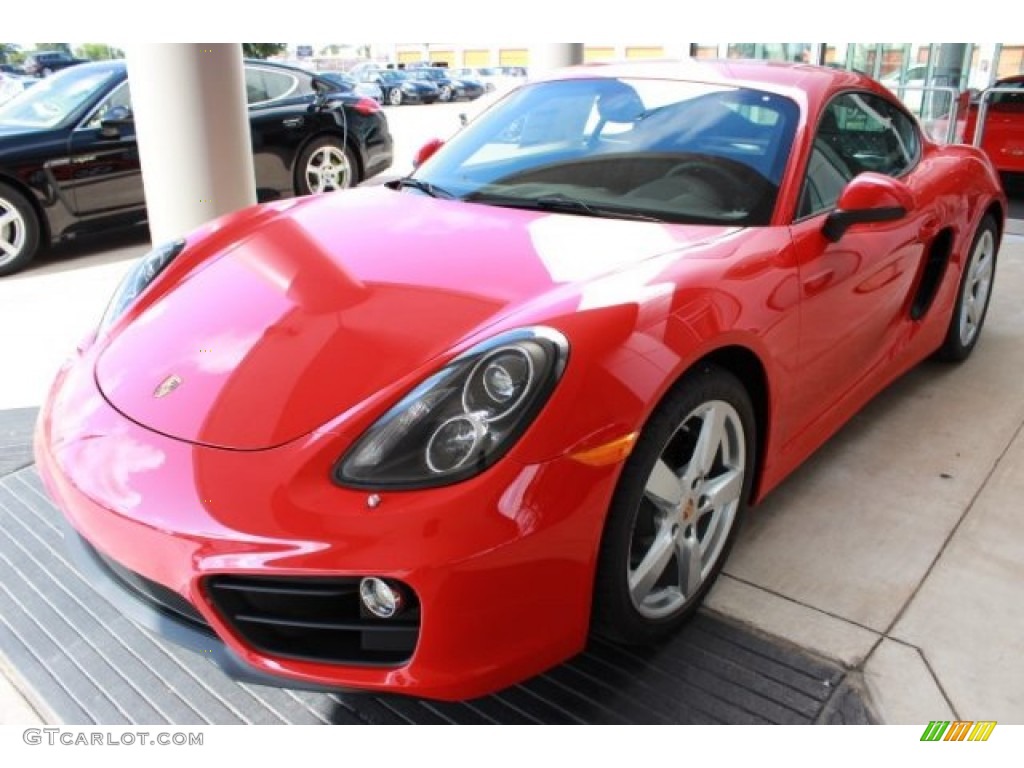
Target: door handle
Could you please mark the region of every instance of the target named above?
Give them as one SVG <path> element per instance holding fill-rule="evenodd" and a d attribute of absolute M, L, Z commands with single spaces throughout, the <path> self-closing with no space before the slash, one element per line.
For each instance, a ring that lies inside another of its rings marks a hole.
<path fill-rule="evenodd" d="M 288 128 L 294 128 L 301 127 L 304 122 L 304 118 L 300 117 L 292 117 L 294 118 L 289 118 L 282 121 L 284 126 Z"/>

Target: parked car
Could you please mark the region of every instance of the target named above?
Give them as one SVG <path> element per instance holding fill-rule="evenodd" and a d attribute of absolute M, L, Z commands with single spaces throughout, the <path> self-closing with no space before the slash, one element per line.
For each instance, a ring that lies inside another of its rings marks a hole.
<path fill-rule="evenodd" d="M 420 79 L 412 72 L 394 69 L 367 69 L 360 72 L 359 76 L 361 81 L 375 84 L 382 90 L 384 103 L 394 106 L 405 104 L 429 104 L 438 101 L 440 97 L 440 91 L 435 84 L 427 80 Z"/>
<path fill-rule="evenodd" d="M 35 51 L 27 56 L 24 63 L 24 70 L 26 74 L 36 77 L 46 77 L 56 72 L 89 61 L 85 59 L 76 58 L 63 51 Z"/>
<path fill-rule="evenodd" d="M 23 68 L 12 64 L 0 63 L 0 73 L 14 75 L 25 75 L 25 72 Z"/>
<path fill-rule="evenodd" d="M 990 97 L 981 145 L 998 171 L 1013 177 L 1016 182 L 1024 175 L 1024 74 L 1002 79 L 993 84 L 992 88 L 1011 89 L 1011 92 L 993 93 Z M 974 142 L 979 105 L 976 101 L 969 106 L 965 130 L 964 140 L 969 143 Z"/>
<path fill-rule="evenodd" d="M 383 102 L 384 96 L 382 89 L 376 83 L 366 82 L 361 82 L 347 73 L 329 70 L 316 72 L 317 76 L 332 83 L 336 84 L 341 92 L 351 92 L 374 100 L 379 103 Z"/>
<path fill-rule="evenodd" d="M 499 91 L 505 91 L 522 84 L 524 78 L 506 73 L 504 67 L 462 67 L 449 70 L 454 77 L 474 80 L 483 84 L 486 92 Z"/>
<path fill-rule="evenodd" d="M 99 325 L 60 372 L 37 421 L 36 458 L 46 488 L 71 523 L 65 535 L 90 583 L 134 619 L 193 648 L 242 679 L 271 685 L 369 689 L 448 699 L 470 698 L 517 682 L 582 651 L 590 632 L 621 643 L 649 644 L 671 633 L 696 610 L 725 562 L 745 514 L 884 387 L 927 356 L 964 361 L 980 341 L 1008 205 L 988 157 L 972 146 L 936 146 L 890 92 L 869 78 L 804 64 L 728 61 L 581 67 L 523 86 L 473 121 L 407 176 L 378 187 L 258 207 L 222 219 L 142 257 L 120 285 Z"/>
<path fill-rule="evenodd" d="M 0 276 L 20 270 L 32 260 L 40 244 L 118 225 L 144 222 L 146 214 L 129 87 L 123 61 L 82 64 L 40 82 L 32 90 L 0 107 Z M 392 160 L 392 141 L 385 116 L 375 100 L 336 93 L 336 86 L 301 69 L 254 61 L 244 64 L 258 189 L 261 200 L 347 188 L 388 168 Z"/>
<path fill-rule="evenodd" d="M 448 102 L 464 99 L 470 101 L 477 99 L 484 94 L 485 89 L 481 82 L 475 80 L 456 76 L 448 70 L 434 67 L 421 67 L 413 70 L 417 79 L 428 80 L 437 86 L 439 93 L 439 101 Z"/>

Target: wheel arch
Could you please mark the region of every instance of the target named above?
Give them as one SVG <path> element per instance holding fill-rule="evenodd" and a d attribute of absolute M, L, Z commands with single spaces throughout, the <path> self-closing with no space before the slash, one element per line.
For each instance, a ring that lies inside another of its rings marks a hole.
<path fill-rule="evenodd" d="M 52 242 L 52 232 L 50 222 L 43 209 L 36 195 L 22 182 L 16 177 L 0 172 L 0 183 L 5 184 L 21 194 L 26 199 L 36 215 L 40 230 L 40 248 Z"/>

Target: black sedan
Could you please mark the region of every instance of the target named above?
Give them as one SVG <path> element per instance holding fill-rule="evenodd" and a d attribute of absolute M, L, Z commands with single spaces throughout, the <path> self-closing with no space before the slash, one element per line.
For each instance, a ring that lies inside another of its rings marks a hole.
<path fill-rule="evenodd" d="M 120 60 L 77 65 L 43 81 L 0 107 L 0 276 L 20 270 L 30 262 L 42 244 L 116 226 L 139 224 L 147 219 L 126 68 Z M 387 169 L 392 163 L 392 140 L 384 113 L 376 101 L 353 94 L 338 93 L 336 86 L 302 69 L 247 60 L 245 73 L 259 201 L 346 188 Z"/>
<path fill-rule="evenodd" d="M 410 71 L 418 79 L 431 81 L 439 88 L 439 100 L 443 102 L 456 101 L 462 99 L 470 101 L 477 99 L 485 93 L 485 86 L 480 82 L 472 79 L 457 77 L 452 73 L 444 68 L 430 67 L 420 67 Z"/>
<path fill-rule="evenodd" d="M 429 104 L 439 100 L 440 92 L 436 85 L 428 81 L 418 78 L 413 71 L 389 69 L 368 70 L 359 75 L 362 81 L 376 84 L 381 88 L 385 103 L 395 106 L 403 104 Z"/>

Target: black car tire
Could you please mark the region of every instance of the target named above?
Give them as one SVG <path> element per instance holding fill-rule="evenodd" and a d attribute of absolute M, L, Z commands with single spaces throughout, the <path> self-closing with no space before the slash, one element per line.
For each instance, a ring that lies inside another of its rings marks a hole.
<path fill-rule="evenodd" d="M 936 355 L 941 360 L 949 362 L 961 362 L 969 357 L 980 337 L 990 302 L 996 266 L 999 238 L 997 225 L 991 216 L 986 215 L 979 224 L 967 254 L 946 336 Z"/>
<path fill-rule="evenodd" d="M 403 100 L 401 89 L 396 87 L 391 89 L 388 93 L 388 103 L 393 106 L 400 106 Z"/>
<path fill-rule="evenodd" d="M 0 276 L 14 273 L 26 267 L 35 256 L 39 244 L 40 226 L 34 209 L 22 194 L 10 186 L 0 183 Z"/>
<path fill-rule="evenodd" d="M 682 377 L 651 415 L 626 463 L 611 502 L 601 543 L 595 584 L 591 631 L 616 642 L 639 645 L 654 642 L 672 633 L 696 610 L 725 563 L 744 516 L 754 475 L 756 438 L 753 406 L 746 388 L 734 374 L 718 366 L 702 364 Z"/>
<path fill-rule="evenodd" d="M 354 187 L 359 181 L 359 166 L 351 149 L 338 137 L 331 135 L 325 135 L 311 141 L 299 156 L 295 169 L 295 192 L 298 196 L 323 193 Z"/>
<path fill-rule="evenodd" d="M 439 100 L 446 103 L 455 100 L 453 87 L 448 85 L 444 85 L 440 87 Z"/>

